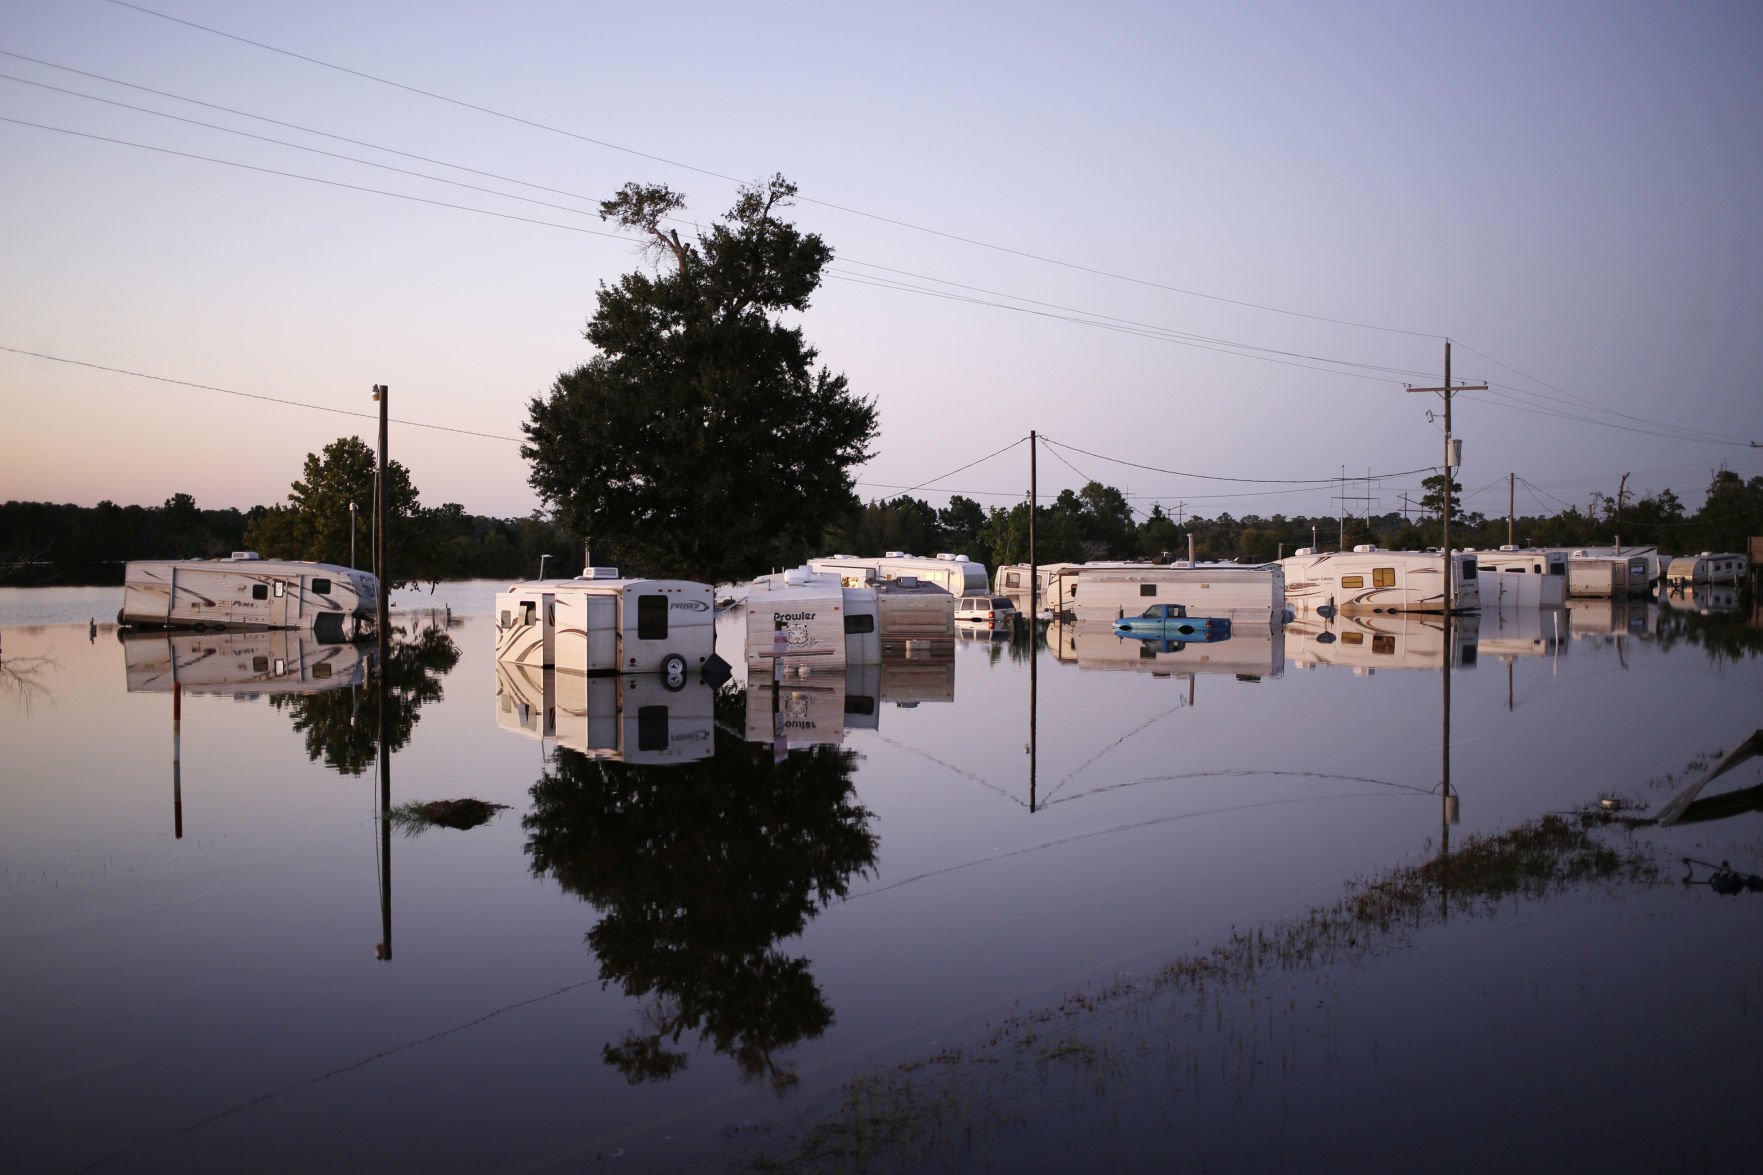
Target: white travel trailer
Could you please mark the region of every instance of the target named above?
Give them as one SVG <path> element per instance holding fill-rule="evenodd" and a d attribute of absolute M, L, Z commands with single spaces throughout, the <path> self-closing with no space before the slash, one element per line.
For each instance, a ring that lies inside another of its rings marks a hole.
<path fill-rule="evenodd" d="M 1299 618 L 1328 607 L 1340 612 L 1444 612 L 1445 574 L 1448 565 L 1452 576 L 1451 610 L 1468 611 L 1480 607 L 1477 555 L 1470 552 L 1452 552 L 1449 557 L 1437 552 L 1387 551 L 1363 544 L 1348 552 L 1318 554 L 1307 547 L 1280 561 L 1285 570 L 1286 603 Z"/>
<path fill-rule="evenodd" d="M 1048 609 L 1055 581 L 1066 572 L 1083 565 L 1072 563 L 1060 563 L 1040 564 L 1035 567 L 1032 582 L 1028 563 L 1000 565 L 995 575 L 994 589 L 997 594 L 1010 596 L 1020 612 L 1026 613 L 1029 609 L 1031 585 L 1037 585 L 1038 606 L 1044 610 Z"/>
<path fill-rule="evenodd" d="M 1656 548 L 1645 547 L 1611 548 L 1554 548 L 1568 558 L 1568 596 L 1588 597 L 1649 595 L 1660 576 L 1659 558 Z"/>
<path fill-rule="evenodd" d="M 987 594 L 990 590 L 986 567 L 962 554 L 941 553 L 928 557 L 897 551 L 891 551 L 880 557 L 860 557 L 842 554 L 810 559 L 806 565 L 817 571 L 828 571 L 838 574 L 848 587 L 858 587 L 884 580 L 911 578 L 941 587 L 953 597 Z"/>
<path fill-rule="evenodd" d="M 918 581 L 911 577 L 881 580 L 871 585 L 875 593 L 880 641 L 884 656 L 900 654 L 912 650 L 952 644 L 955 636 L 955 597 L 938 585 Z"/>
<path fill-rule="evenodd" d="M 200 633 L 177 631 L 123 633 L 127 692 L 171 692 L 176 685 L 185 693 L 246 698 L 266 695 L 307 694 L 365 683 L 371 645 L 321 641 L 312 633 L 295 629 Z"/>
<path fill-rule="evenodd" d="M 713 588 L 693 581 L 620 578 L 615 568 L 588 568 L 577 578 L 517 584 L 495 598 L 498 660 L 587 674 L 637 674 L 659 672 L 673 688 L 683 685 L 689 672 L 702 668 L 715 649 Z"/>
<path fill-rule="evenodd" d="M 1483 607 L 1561 608 L 1565 605 L 1568 580 L 1568 559 L 1563 552 L 1539 548 L 1525 549 L 1504 545 L 1497 550 L 1477 552 L 1479 589 Z"/>
<path fill-rule="evenodd" d="M 757 578 L 750 585 L 745 604 L 747 627 L 744 658 L 750 668 L 770 667 L 776 655 L 781 634 L 783 658 L 792 669 L 841 669 L 848 663 L 868 664 L 881 659 L 881 639 L 876 590 L 871 587 L 846 587 L 838 573 L 820 572 L 804 566 Z"/>
<path fill-rule="evenodd" d="M 1285 627 L 1287 660 L 1297 668 L 1312 669 L 1322 666 L 1346 667 L 1361 675 L 1381 669 L 1442 669 L 1447 655 L 1446 620 L 1442 615 L 1361 612 L 1322 618 L 1313 615 L 1302 617 Z M 1449 654 L 1454 668 L 1473 668 L 1477 662 L 1480 616 L 1451 617 Z"/>
<path fill-rule="evenodd" d="M 1745 554 L 1703 552 L 1697 555 L 1671 559 L 1666 572 L 1666 581 L 1669 588 L 1678 589 L 1686 586 L 1723 583 L 1736 585 L 1744 579 L 1748 569 L 1748 558 Z"/>
<path fill-rule="evenodd" d="M 1250 565 L 1207 563 L 1165 565 L 1121 562 L 1061 565 L 1049 578 L 1047 604 L 1055 615 L 1075 619 L 1114 619 L 1138 615 L 1155 602 L 1183 604 L 1193 616 L 1229 618 L 1235 624 L 1272 624 L 1284 618 L 1286 590 L 1284 569 L 1277 564 Z"/>
<path fill-rule="evenodd" d="M 263 559 L 254 551 L 239 551 L 222 560 L 133 561 L 125 565 L 124 601 L 116 620 L 122 626 L 264 629 L 309 629 L 328 639 L 342 640 L 349 622 L 373 621 L 377 610 L 378 580 L 369 573 L 324 563 Z"/>

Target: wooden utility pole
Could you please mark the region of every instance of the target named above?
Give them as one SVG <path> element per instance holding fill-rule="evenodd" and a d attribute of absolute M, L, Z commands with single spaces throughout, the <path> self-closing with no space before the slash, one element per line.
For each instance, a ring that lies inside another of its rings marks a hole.
<path fill-rule="evenodd" d="M 1444 555 L 1444 607 L 1447 614 L 1452 610 L 1452 588 L 1453 572 L 1449 535 L 1454 449 L 1452 430 L 1452 394 L 1459 391 L 1487 390 L 1486 384 L 1452 386 L 1451 377 L 1451 343 L 1446 339 L 1444 355 L 1444 386 L 1437 388 L 1408 388 L 1409 392 L 1442 394 L 1444 405 L 1444 453 L 1441 520 L 1442 524 L 1442 547 Z"/>
<path fill-rule="evenodd" d="M 1507 545 L 1515 547 L 1515 472 L 1509 472 L 1509 497 L 1508 520 L 1508 532 Z"/>

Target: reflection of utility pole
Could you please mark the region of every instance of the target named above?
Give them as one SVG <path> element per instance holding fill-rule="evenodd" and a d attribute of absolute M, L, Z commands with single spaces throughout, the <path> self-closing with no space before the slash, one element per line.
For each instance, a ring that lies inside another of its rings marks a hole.
<path fill-rule="evenodd" d="M 1449 529 L 1451 514 L 1451 488 L 1453 472 L 1460 460 L 1460 443 L 1454 441 L 1452 434 L 1452 396 L 1455 391 L 1487 390 L 1487 384 L 1451 386 L 1451 343 L 1446 339 L 1444 355 L 1444 386 L 1439 388 L 1408 388 L 1408 392 L 1417 392 L 1442 394 L 1444 403 L 1444 452 L 1441 519 L 1442 523 L 1442 547 L 1444 566 L 1444 608 L 1448 616 L 1452 609 L 1454 567 L 1452 562 Z"/>
<path fill-rule="evenodd" d="M 380 782 L 379 796 L 380 820 L 380 899 L 382 923 L 382 938 L 376 949 L 376 957 L 385 962 L 392 959 L 390 852 L 390 757 L 386 724 L 390 701 L 389 679 L 389 646 L 388 479 L 389 387 L 375 384 L 372 397 L 379 405 L 378 468 L 376 474 L 375 566 L 378 579 L 378 599 L 376 616 L 377 672 L 377 747 Z"/>
<path fill-rule="evenodd" d="M 176 839 L 183 839 L 183 818 L 181 792 L 181 683 L 174 679 L 173 688 L 173 770 L 174 794 L 174 833 Z M 176 657 L 174 652 L 172 662 L 175 671 Z"/>

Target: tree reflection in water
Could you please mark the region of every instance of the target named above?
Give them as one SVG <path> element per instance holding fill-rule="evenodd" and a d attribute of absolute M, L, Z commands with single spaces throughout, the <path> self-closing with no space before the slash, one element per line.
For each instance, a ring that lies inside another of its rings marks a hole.
<path fill-rule="evenodd" d="M 776 944 L 803 931 L 809 919 L 873 866 L 878 844 L 868 811 L 856 802 L 852 778 L 856 753 L 829 745 L 796 751 L 775 765 L 770 745 L 745 743 L 730 733 L 746 706 L 740 691 L 726 691 L 718 697 L 719 724 L 714 757 L 693 763 L 662 766 L 628 764 L 560 748 L 532 790 L 532 812 L 523 820 L 534 875 L 548 875 L 604 912 L 586 938 L 598 958 L 602 983 L 619 982 L 628 996 L 647 1000 L 646 1027 L 603 1049 L 603 1059 L 633 1083 L 667 1079 L 687 1065 L 688 1053 L 670 1048 L 690 1029 L 736 1061 L 744 1079 L 764 1078 L 781 1091 L 796 1082 L 794 1070 L 776 1058 L 778 1050 L 820 1036 L 834 1020 L 805 958 L 788 956 Z"/>
<path fill-rule="evenodd" d="M 272 707 L 291 713 L 293 730 L 303 735 L 308 758 L 344 775 L 361 776 L 376 760 L 378 690 L 370 688 L 347 688 L 302 695 L 278 695 L 268 698 Z M 400 750 L 409 742 L 422 707 L 443 697 L 441 678 L 453 668 L 461 655 L 458 646 L 444 630 L 431 624 L 412 633 L 393 626 L 385 675 L 389 687 L 386 729 L 388 752 Z"/>

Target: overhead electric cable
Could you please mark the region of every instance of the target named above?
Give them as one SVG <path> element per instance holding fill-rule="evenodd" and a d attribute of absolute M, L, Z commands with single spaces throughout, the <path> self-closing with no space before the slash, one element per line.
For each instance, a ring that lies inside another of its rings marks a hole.
<path fill-rule="evenodd" d="M 715 170 L 639 150 L 356 69 L 158 11 L 127 0 L 107 0 L 114 5 L 364 80 L 517 124 L 697 173 L 738 185 L 744 182 Z M 802 202 L 980 248 L 1109 279 L 1234 306 L 1308 320 L 1418 338 L 1438 338 L 1440 332 L 1410 330 L 1326 316 L 1216 295 L 1070 262 L 929 227 L 798 193 L 797 199 Z"/>
<path fill-rule="evenodd" d="M 378 414 L 339 408 L 271 396 L 88 362 L 0 344 L 0 351 L 53 362 L 137 378 L 225 394 L 242 398 L 373 420 L 379 420 Z M 400 418 L 390 418 L 391 422 L 408 426 L 521 444 L 522 438 L 512 437 Z"/>
<path fill-rule="evenodd" d="M 1154 472 L 1195 479 L 1250 484 L 1295 485 L 1319 488 L 1337 483 L 1343 479 L 1337 475 L 1323 478 L 1297 479 L 1248 478 L 1203 474 L 1167 469 L 1108 456 L 1054 440 L 1043 433 L 1039 436 L 1043 442 L 1113 463 Z M 1375 474 L 1367 476 L 1379 479 L 1393 478 L 1435 471 L 1436 467 L 1427 466 L 1409 470 Z M 1365 480 L 1357 477 L 1351 480 Z"/>
<path fill-rule="evenodd" d="M 630 240 L 623 234 L 558 223 L 510 213 L 472 207 L 424 197 L 265 167 L 90 133 L 0 115 L 0 121 L 38 129 L 261 173 L 365 193 L 390 197 L 437 207 L 469 212 L 544 227 L 624 241 Z"/>
<path fill-rule="evenodd" d="M 1026 442 L 1028 437 L 1021 437 L 1002 448 L 939 476 L 931 479 L 891 497 L 903 496 L 931 486 L 936 482 L 964 471 L 994 458 Z"/>

